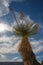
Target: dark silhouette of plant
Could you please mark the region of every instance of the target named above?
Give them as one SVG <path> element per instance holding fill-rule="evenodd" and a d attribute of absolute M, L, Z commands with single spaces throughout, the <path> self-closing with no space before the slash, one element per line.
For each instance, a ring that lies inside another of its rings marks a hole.
<path fill-rule="evenodd" d="M 16 21 L 17 25 L 13 27 L 13 30 L 12 30 L 15 36 L 21 36 L 22 37 L 21 42 L 19 46 L 18 52 L 19 51 L 23 59 L 24 63 L 24 65 L 39 65 L 41 64 L 37 62 L 35 55 L 32 50 L 32 48 L 28 39 L 28 37 L 32 36 L 33 35 L 37 34 L 38 30 L 38 24 L 32 22 L 28 22 L 27 24 L 27 22 L 25 23 L 23 22 L 24 18 L 24 15 L 22 11 L 20 13 L 20 18 L 22 22 L 20 25 L 16 18 L 14 11 L 10 8 L 10 11 L 13 15 Z"/>
<path fill-rule="evenodd" d="M 41 65 L 43 65 L 43 61 L 42 59 Z"/>

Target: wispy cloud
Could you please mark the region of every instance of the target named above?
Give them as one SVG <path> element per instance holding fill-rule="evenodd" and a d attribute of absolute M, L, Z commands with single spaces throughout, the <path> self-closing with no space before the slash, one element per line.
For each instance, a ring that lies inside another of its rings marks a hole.
<path fill-rule="evenodd" d="M 31 43 L 32 48 L 35 54 L 36 53 L 43 51 L 42 48 L 43 50 L 43 42 L 42 44 L 43 40 L 40 40 L 36 41 L 38 40 L 33 40 Z"/>
<path fill-rule="evenodd" d="M 0 0 L 0 17 L 5 15 L 9 13 L 9 11 L 8 7 L 9 7 L 11 2 L 13 1 L 20 2 L 25 1 L 23 0 Z"/>
<path fill-rule="evenodd" d="M 18 54 L 18 50 L 19 44 L 21 40 L 17 40 L 21 38 L 16 37 L 18 38 L 16 38 L 15 36 L 9 36 L 11 37 L 7 36 L 3 35 L 5 36 L 0 37 L 0 60 L 1 62 L 4 61 L 2 62 L 6 61 L 4 62 L 9 61 L 7 62 L 12 61 L 12 62 L 15 61 L 19 61 L 19 58 L 14 56 L 15 57 L 11 57 L 11 59 L 9 59 L 7 54 L 10 54 L 8 55 L 13 54 L 15 55 L 15 53 Z M 6 55 L 5 56 L 5 54 L 6 54 Z"/>
<path fill-rule="evenodd" d="M 11 59 L 15 62 L 23 62 L 23 60 L 18 58 L 18 57 Z"/>
<path fill-rule="evenodd" d="M 5 6 L 5 5 L 4 1 L 6 0 L 0 0 L 0 17 L 4 15 L 8 14 L 9 10 L 8 9 L 8 5 Z M 7 4 L 7 3 L 6 2 L 6 4 Z M 6 6 L 7 6 L 7 7 L 6 8 Z"/>
<path fill-rule="evenodd" d="M 26 23 L 27 22 L 31 22 L 31 23 L 35 21 L 31 19 L 29 15 L 25 16 Z"/>
<path fill-rule="evenodd" d="M 4 37 L 0 37 L 0 53 L 17 53 L 18 51 L 17 52 L 18 48 L 17 49 L 19 42 L 20 41 L 16 41 L 19 39 L 13 36 L 8 37 L 6 36 L 2 36 Z"/>
<path fill-rule="evenodd" d="M 22 62 L 23 60 L 21 58 L 17 57 L 11 59 L 14 61 L 17 62 Z"/>
<path fill-rule="evenodd" d="M 43 34 L 43 23 L 39 23 L 40 30 L 42 31 L 39 32 Z"/>
<path fill-rule="evenodd" d="M 1 54 L 0 55 L 0 61 L 5 60 L 6 59 L 5 55 Z"/>

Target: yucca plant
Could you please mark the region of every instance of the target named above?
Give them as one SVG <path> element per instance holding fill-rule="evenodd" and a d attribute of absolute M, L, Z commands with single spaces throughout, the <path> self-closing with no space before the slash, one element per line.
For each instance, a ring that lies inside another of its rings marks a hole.
<path fill-rule="evenodd" d="M 36 65 L 35 63 L 37 62 L 37 64 L 38 65 L 41 65 L 36 61 L 36 59 L 34 53 L 33 54 L 32 48 L 29 41 L 28 37 L 33 36 L 31 35 L 37 34 L 38 30 L 38 24 L 31 22 L 33 23 L 29 22 L 25 22 L 25 24 L 23 20 L 24 20 L 24 15 L 22 11 L 20 13 L 20 19 L 22 22 L 20 25 L 16 18 L 14 11 L 10 8 L 10 13 L 11 11 L 14 16 L 17 24 L 15 27 L 14 25 L 12 30 L 15 36 L 21 36 L 22 37 L 21 42 L 19 46 L 19 49 L 18 50 L 20 53 L 24 62 L 24 65 Z"/>

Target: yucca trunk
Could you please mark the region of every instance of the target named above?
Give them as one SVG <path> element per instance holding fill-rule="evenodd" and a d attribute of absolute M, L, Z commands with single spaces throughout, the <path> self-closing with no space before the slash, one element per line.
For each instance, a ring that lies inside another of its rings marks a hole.
<path fill-rule="evenodd" d="M 24 62 L 24 65 L 33 65 L 33 64 L 35 60 L 35 56 L 33 52 L 29 41 L 28 42 L 28 38 L 25 36 L 23 37 L 22 38 L 21 43 L 18 50 L 20 53 Z M 35 63 L 36 63 L 36 62 L 35 61 Z M 37 65 L 38 65 L 38 64 L 37 63 Z"/>

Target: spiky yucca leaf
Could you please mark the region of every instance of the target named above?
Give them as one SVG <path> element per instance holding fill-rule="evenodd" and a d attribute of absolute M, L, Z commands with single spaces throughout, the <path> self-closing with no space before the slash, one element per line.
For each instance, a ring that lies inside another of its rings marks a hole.
<path fill-rule="evenodd" d="M 25 25 L 23 19 L 24 19 L 24 15 L 22 11 L 20 13 L 20 19 L 22 20 L 22 24 L 19 24 L 16 18 L 15 13 L 12 8 L 9 8 L 9 10 L 13 15 L 16 21 L 17 24 L 14 28 L 13 26 L 13 31 L 16 36 L 30 36 L 37 33 L 38 29 L 38 25 L 33 23 L 27 23 L 27 21 Z"/>
<path fill-rule="evenodd" d="M 24 17 L 24 15 L 22 11 L 20 11 L 20 19 L 22 20 Z"/>
<path fill-rule="evenodd" d="M 17 24 L 16 26 L 13 26 L 13 31 L 16 36 L 30 36 L 37 33 L 38 29 L 38 25 L 34 23 L 29 22 L 27 23 L 26 21 L 26 23 L 23 21 L 24 17 L 24 15 L 22 11 L 20 13 L 20 18 L 22 22 L 20 25 L 20 21 L 18 24 L 18 20 L 17 22 L 14 11 L 11 9 L 10 10 L 14 16 Z"/>
<path fill-rule="evenodd" d="M 13 31 L 15 35 L 20 36 L 30 36 L 36 34 L 38 31 L 38 25 L 34 23 L 27 23 L 29 24 L 25 23 L 27 24 L 21 24 L 23 25 L 20 24 L 18 28 L 17 24 L 14 28 L 13 26 Z"/>

